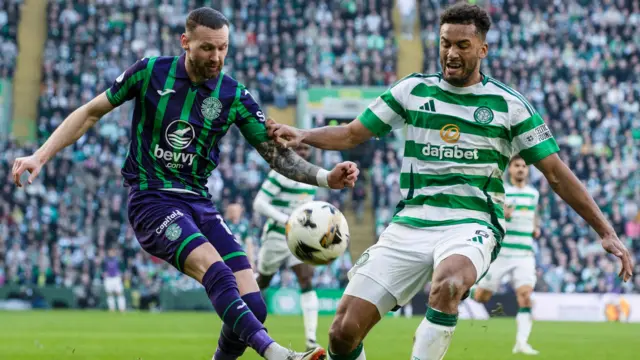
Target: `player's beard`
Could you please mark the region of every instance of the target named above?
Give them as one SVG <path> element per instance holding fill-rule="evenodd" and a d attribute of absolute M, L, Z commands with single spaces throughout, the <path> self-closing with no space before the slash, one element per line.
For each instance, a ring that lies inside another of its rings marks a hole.
<path fill-rule="evenodd" d="M 195 70 L 197 76 L 205 81 L 215 78 L 221 73 L 222 64 L 217 65 L 214 69 L 211 67 L 213 64 L 207 60 L 200 61 L 189 58 L 191 68 Z"/>
<path fill-rule="evenodd" d="M 447 60 L 443 59 L 441 62 L 441 66 L 443 70 L 443 75 L 445 80 L 452 85 L 458 87 L 462 87 L 466 86 L 472 76 L 473 76 L 479 60 L 475 59 L 469 61 L 463 60 L 459 61 L 462 66 L 457 70 L 455 75 L 447 75 L 447 65 L 446 67 Z"/>
<path fill-rule="evenodd" d="M 522 182 L 526 180 L 527 176 L 527 174 L 523 171 L 518 171 L 513 173 L 513 178 L 511 178 L 517 182 Z"/>

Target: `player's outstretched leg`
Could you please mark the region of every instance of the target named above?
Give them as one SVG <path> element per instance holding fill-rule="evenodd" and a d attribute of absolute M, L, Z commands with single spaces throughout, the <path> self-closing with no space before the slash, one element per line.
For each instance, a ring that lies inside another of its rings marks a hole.
<path fill-rule="evenodd" d="M 474 300 L 481 303 L 485 303 L 489 301 L 494 293 L 492 291 L 478 286 L 476 286 L 471 289 L 469 297 Z"/>
<path fill-rule="evenodd" d="M 219 254 L 211 244 L 207 242 L 200 245 L 191 251 L 184 263 L 184 273 L 199 281 L 205 288 L 214 308 L 224 323 L 234 332 L 238 334 L 240 339 L 245 342 L 263 357 L 269 360 L 319 360 L 324 358 L 324 350 L 320 349 L 314 353 L 307 353 L 303 354 L 295 353 L 277 344 L 267 333 L 264 327 L 240 296 L 235 277 L 232 271 L 222 260 Z"/>
<path fill-rule="evenodd" d="M 263 324 L 267 316 L 267 308 L 261 293 L 268 287 L 274 275 L 264 275 L 259 273 L 257 278 L 254 282 L 251 267 L 246 270 L 241 270 L 234 273 L 239 286 L 242 287 L 242 284 L 249 283 L 257 284 L 259 291 L 248 289 L 244 291 L 240 288 L 240 293 L 242 298 L 251 310 Z M 223 324 L 218 342 L 218 348 L 214 356 L 213 360 L 235 360 L 240 358 L 246 350 L 247 346 L 231 328 L 230 326 Z M 250 281 L 244 278 L 247 271 L 250 275 Z"/>
<path fill-rule="evenodd" d="M 466 292 L 471 288 L 476 281 L 477 270 L 471 260 L 463 255 L 454 254 L 446 258 L 438 264 L 434 271 L 426 317 L 422 321 L 416 332 L 412 355 L 413 360 L 442 360 L 447 351 L 457 323 L 458 306 Z"/>
<path fill-rule="evenodd" d="M 319 304 L 317 295 L 312 283 L 314 271 L 314 267 L 307 264 L 299 264 L 292 267 L 292 269 L 296 275 L 300 286 L 301 292 L 300 301 L 303 314 L 303 321 L 305 330 L 306 344 L 307 351 L 318 347 L 316 336 L 318 321 L 318 312 Z"/>
<path fill-rule="evenodd" d="M 531 295 L 534 289 L 530 286 L 526 285 L 516 289 L 516 292 L 519 309 L 518 313 L 516 317 L 517 326 L 516 345 L 514 346 L 513 353 L 523 353 L 529 355 L 537 355 L 539 352 L 535 350 L 529 345 L 528 341 L 532 328 L 532 322 L 531 309 L 532 305 L 531 300 Z"/>
<path fill-rule="evenodd" d="M 251 268 L 234 272 L 239 289 L 239 293 L 242 299 L 260 322 L 264 323 L 267 316 L 267 310 L 266 305 L 256 285 Z M 218 341 L 218 347 L 214 356 L 213 360 L 235 360 L 240 358 L 244 353 L 247 347 L 246 343 L 239 339 L 239 335 L 235 333 L 229 325 L 223 324 Z"/>
<path fill-rule="evenodd" d="M 365 275 L 355 272 L 351 278 L 343 296 L 338 306 L 337 312 L 329 332 L 329 338 L 328 359 L 335 360 L 366 360 L 365 354 L 362 342 L 368 333 L 380 320 L 387 313 L 396 306 L 397 300 L 390 292 L 377 282 Z"/>
<path fill-rule="evenodd" d="M 337 311 L 329 332 L 329 338 L 328 359 L 333 360 L 366 360 L 366 358 L 362 342 L 369 331 L 381 318 L 378 310 L 375 305 L 365 300 L 349 295 L 345 294 L 340 301 Z"/>

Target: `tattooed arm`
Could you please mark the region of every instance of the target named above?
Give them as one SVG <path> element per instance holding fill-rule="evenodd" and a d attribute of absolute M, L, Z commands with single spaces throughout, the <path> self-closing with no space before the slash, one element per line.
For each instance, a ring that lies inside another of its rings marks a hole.
<path fill-rule="evenodd" d="M 254 147 L 275 171 L 293 180 L 316 186 L 318 186 L 317 174 L 323 169 L 306 161 L 290 148 L 284 148 L 277 145 L 272 139 L 261 143 Z"/>
<path fill-rule="evenodd" d="M 275 171 L 295 181 L 317 186 L 335 189 L 341 189 L 345 187 L 353 187 L 359 173 L 356 164 L 349 162 L 338 163 L 331 172 L 309 163 L 292 150 L 278 145 L 274 141 L 269 139 L 263 113 L 259 106 L 244 87 L 239 85 L 240 96 L 234 104 L 234 108 L 238 115 L 235 122 L 243 135 L 248 141 L 270 165 Z"/>

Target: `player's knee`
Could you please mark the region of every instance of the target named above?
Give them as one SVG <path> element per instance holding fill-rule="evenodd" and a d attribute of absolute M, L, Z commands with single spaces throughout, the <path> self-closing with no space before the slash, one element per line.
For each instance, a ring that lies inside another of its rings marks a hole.
<path fill-rule="evenodd" d="M 518 303 L 519 307 L 531 307 L 531 299 L 532 289 L 530 288 L 525 288 L 523 289 L 518 289 L 516 293 Z"/>
<path fill-rule="evenodd" d="M 230 268 L 223 262 L 215 262 L 209 266 L 207 270 L 202 277 L 201 282 L 210 296 L 214 294 L 221 294 L 229 290 L 238 291 L 236 279 Z"/>
<path fill-rule="evenodd" d="M 355 321 L 345 316 L 337 316 L 334 320 L 329 332 L 329 342 L 331 351 L 336 354 L 348 354 L 360 343 L 360 331 L 362 327 Z"/>
<path fill-rule="evenodd" d="M 219 254 L 211 244 L 207 242 L 197 247 L 191 251 L 184 261 L 183 272 L 189 276 L 201 282 L 205 274 L 209 270 L 212 265 L 218 262 L 222 262 L 222 259 Z"/>
<path fill-rule="evenodd" d="M 266 304 L 264 300 L 259 292 L 253 292 L 255 293 L 250 293 L 243 296 L 242 298 L 252 312 L 258 320 L 262 323 L 266 322 L 267 314 L 267 308 Z"/>
<path fill-rule="evenodd" d="M 474 300 L 479 302 L 484 303 L 488 302 L 491 298 L 492 296 L 492 292 L 490 291 L 485 290 L 481 289 L 477 289 L 474 296 Z"/>
<path fill-rule="evenodd" d="M 449 275 L 441 278 L 433 282 L 429 299 L 430 305 L 443 311 L 451 307 L 457 307 L 464 294 L 469 290 L 470 286 L 461 275 Z"/>

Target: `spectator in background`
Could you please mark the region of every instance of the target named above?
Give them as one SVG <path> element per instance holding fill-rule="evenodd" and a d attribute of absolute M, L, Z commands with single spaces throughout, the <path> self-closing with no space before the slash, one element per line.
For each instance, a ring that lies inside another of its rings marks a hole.
<path fill-rule="evenodd" d="M 42 286 L 49 284 L 75 288 L 85 304 L 91 304 L 91 289 L 99 289 L 102 283 L 101 269 L 107 248 L 116 247 L 122 250 L 124 266 L 124 289 L 140 290 L 141 300 L 146 296 L 153 300 L 158 288 L 177 289 L 193 289 L 198 283 L 187 278 L 178 278 L 175 270 L 140 252 L 121 205 L 127 193 L 119 174 L 129 141 L 131 104 L 125 104 L 106 116 L 73 146 L 67 148 L 45 168 L 36 182 L 25 189 L 2 188 L 0 200 L 0 280 L 7 283 Z M 388 39 L 391 29 L 390 0 L 376 0 L 345 5 L 339 1 L 330 1 L 303 7 L 296 1 L 224 1 L 220 5 L 234 25 L 228 62 L 225 71 L 247 84 L 254 97 L 262 103 L 284 106 L 295 101 L 298 89 L 311 85 L 338 84 L 360 84 L 364 75 L 354 69 L 362 67 L 380 72 L 368 79 L 386 84 L 393 78 L 395 58 L 394 47 L 379 39 Z M 181 52 L 175 39 L 181 34 L 186 14 L 194 8 L 205 5 L 203 0 L 162 0 L 155 7 L 150 0 L 95 2 L 55 0 L 47 4 L 48 36 L 44 47 L 42 90 L 39 103 L 38 135 L 42 142 L 74 108 L 101 92 L 130 64 L 140 58 Z M 207 183 L 215 203 L 222 209 L 235 202 L 242 207 L 251 202 L 269 167 L 259 155 L 245 144 L 236 128 L 231 127 L 221 143 L 221 162 Z M 0 47 L 7 50 L 1 56 L 8 58 L 14 49 L 19 1 L 4 1 L 0 10 L 0 30 L 4 34 Z M 20 148 L 13 141 L 1 141 L 0 146 L 0 178 L 7 178 L 12 160 L 34 150 L 36 143 Z M 233 223 L 250 229 L 240 232 L 247 245 L 256 242 L 264 219 L 249 211 L 238 215 L 230 215 Z M 348 57 L 351 68 L 345 74 L 336 60 L 344 55 L 346 48 L 355 49 L 356 36 L 371 39 L 371 48 L 364 46 L 357 54 L 352 50 Z M 325 192 L 319 197 L 341 205 L 343 195 Z M 317 64 L 339 69 L 317 73 Z M 321 32 L 323 36 L 302 36 L 310 29 Z M 13 61 L 2 61 L 5 73 Z M 332 278 L 347 276 L 329 272 Z M 345 271 L 338 267 L 330 271 Z M 285 273 L 285 286 L 289 284 Z"/>
<path fill-rule="evenodd" d="M 397 4 L 401 19 L 401 27 L 402 35 L 405 39 L 409 40 L 413 40 L 413 35 L 416 18 L 416 0 L 398 0 Z"/>

